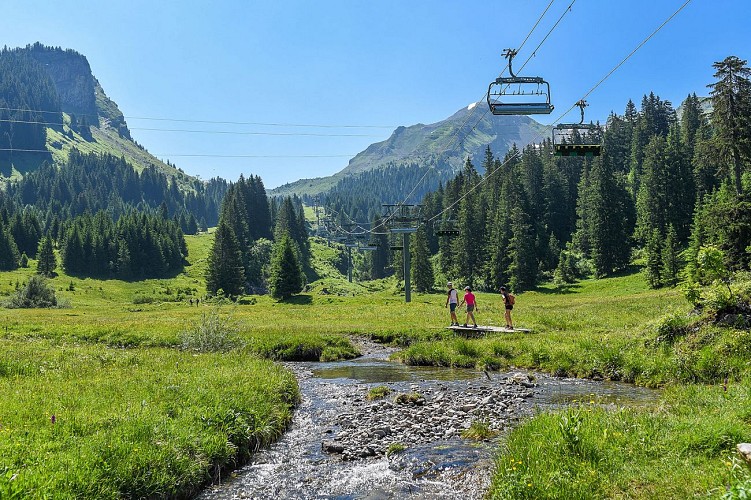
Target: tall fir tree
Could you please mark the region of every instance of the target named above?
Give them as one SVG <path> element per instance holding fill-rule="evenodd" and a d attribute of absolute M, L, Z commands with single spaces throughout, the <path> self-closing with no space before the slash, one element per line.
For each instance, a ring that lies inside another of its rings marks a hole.
<path fill-rule="evenodd" d="M 51 237 L 48 235 L 41 240 L 37 254 L 38 256 L 37 273 L 49 277 L 54 275 L 57 264 Z"/>
<path fill-rule="evenodd" d="M 742 194 L 742 173 L 747 167 L 751 154 L 751 70 L 747 66 L 747 61 L 734 56 L 729 56 L 722 61 L 714 63 L 716 83 L 710 84 L 713 108 L 712 113 L 712 123 L 715 133 L 715 140 L 722 157 L 730 163 L 729 176 L 736 193 Z"/>
<path fill-rule="evenodd" d="M 271 262 L 269 284 L 270 290 L 272 297 L 283 300 L 302 291 L 304 284 L 304 275 L 301 263 L 298 258 L 298 253 L 295 248 L 295 244 L 289 235 L 285 235 L 274 244 Z"/>
<path fill-rule="evenodd" d="M 18 268 L 20 256 L 19 253 L 18 248 L 10 232 L 0 220 L 0 270 L 14 270 Z"/>
<path fill-rule="evenodd" d="M 646 265 L 644 269 L 646 280 L 648 284 L 651 288 L 658 288 L 663 285 L 662 270 L 662 235 L 658 228 L 654 228 L 649 234 L 646 240 L 645 248 L 646 256 Z"/>
<path fill-rule="evenodd" d="M 674 287 L 678 284 L 681 266 L 680 259 L 680 251 L 677 234 L 672 225 L 669 226 L 662 250 L 661 261 L 661 275 L 664 285 Z"/>
<path fill-rule="evenodd" d="M 242 294 L 244 290 L 245 280 L 243 260 L 238 241 L 229 223 L 221 220 L 214 234 L 214 240 L 208 256 L 208 264 L 206 272 L 206 287 L 209 294 L 214 295 L 221 289 L 226 295 L 235 296 Z"/>
<path fill-rule="evenodd" d="M 416 232 L 411 240 L 413 256 L 412 262 L 415 290 L 419 292 L 427 292 L 433 289 L 435 280 L 433 269 L 430 259 L 428 248 L 427 236 L 425 226 L 421 226 Z"/>

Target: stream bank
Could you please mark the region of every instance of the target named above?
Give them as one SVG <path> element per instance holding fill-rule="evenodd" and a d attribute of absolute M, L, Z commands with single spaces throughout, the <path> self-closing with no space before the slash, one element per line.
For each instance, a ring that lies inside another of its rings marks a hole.
<path fill-rule="evenodd" d="M 500 437 L 520 419 L 537 410 L 592 399 L 601 404 L 647 404 L 657 397 L 653 391 L 627 385 L 554 378 L 520 372 L 487 374 L 473 370 L 407 366 L 387 361 L 391 349 L 376 344 L 363 348 L 364 356 L 354 360 L 326 363 L 287 363 L 298 379 L 302 398 L 290 429 L 280 441 L 267 450 L 259 451 L 249 465 L 238 471 L 224 484 L 208 488 L 199 499 L 279 498 L 381 499 L 402 498 L 481 498 L 488 487 L 494 458 Z M 477 421 L 483 422 L 500 436 L 492 440 L 476 442 L 461 437 L 461 432 Z M 385 398 L 374 401 L 367 400 L 368 391 L 376 386 L 386 386 L 393 392 Z M 394 401 L 399 393 L 416 395 L 403 404 Z"/>

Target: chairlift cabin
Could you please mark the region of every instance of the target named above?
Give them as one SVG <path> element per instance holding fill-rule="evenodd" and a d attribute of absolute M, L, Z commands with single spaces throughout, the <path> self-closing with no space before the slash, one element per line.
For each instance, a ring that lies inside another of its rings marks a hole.
<path fill-rule="evenodd" d="M 554 127 L 552 136 L 554 155 L 564 157 L 590 157 L 601 156 L 602 129 L 599 125 L 591 124 L 584 124 L 584 108 L 588 105 L 585 100 L 580 100 L 575 104 L 580 108 L 581 116 L 580 124 L 559 124 Z"/>
<path fill-rule="evenodd" d="M 433 227 L 433 231 L 435 235 L 440 236 L 446 236 L 450 237 L 459 235 L 459 230 L 457 221 L 453 219 L 447 219 L 445 220 L 435 221 Z"/>
<path fill-rule="evenodd" d="M 511 76 L 507 77 L 499 77 L 489 85 L 487 95 L 487 102 L 492 115 L 519 115 L 550 114 L 554 108 L 550 101 L 550 84 L 540 77 L 523 77 L 514 75 L 512 68 L 512 59 L 518 52 L 513 49 L 506 49 L 503 53 L 504 57 L 508 59 L 508 69 Z"/>

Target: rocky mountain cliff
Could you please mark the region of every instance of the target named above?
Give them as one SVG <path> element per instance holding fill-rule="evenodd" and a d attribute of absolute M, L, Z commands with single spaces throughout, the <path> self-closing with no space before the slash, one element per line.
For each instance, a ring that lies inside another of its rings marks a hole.
<path fill-rule="evenodd" d="M 93 152 L 122 156 L 139 172 L 151 164 L 165 174 L 178 180 L 181 185 L 189 184 L 193 178 L 156 158 L 133 140 L 123 114 L 116 103 L 109 98 L 94 75 L 85 56 L 73 50 L 45 46 L 39 42 L 24 48 L 4 49 L 0 55 L 0 65 L 5 72 L 14 73 L 0 87 L 0 133 L 0 178 L 16 178 L 39 167 L 43 161 L 65 162 L 71 149 L 75 148 L 84 153 Z M 45 147 L 49 154 L 41 154 L 38 149 Z"/>

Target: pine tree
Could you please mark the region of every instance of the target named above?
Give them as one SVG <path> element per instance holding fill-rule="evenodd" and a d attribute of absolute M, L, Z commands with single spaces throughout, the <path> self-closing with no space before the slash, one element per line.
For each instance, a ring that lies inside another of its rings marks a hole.
<path fill-rule="evenodd" d="M 751 70 L 746 66 L 747 61 L 734 56 L 730 56 L 720 62 L 713 63 L 713 67 L 717 70 L 714 76 L 719 80 L 710 85 L 713 106 L 712 115 L 712 122 L 715 132 L 715 140 L 723 157 L 731 162 L 730 171 L 730 178 L 737 194 L 741 194 L 742 190 L 741 179 L 745 164 L 751 157 L 751 79 Z"/>
<path fill-rule="evenodd" d="M 53 276 L 57 265 L 56 258 L 55 256 L 51 237 L 48 235 L 43 238 L 39 245 L 38 254 L 37 273 L 49 277 Z"/>
<path fill-rule="evenodd" d="M 652 288 L 658 288 L 663 285 L 662 270 L 662 236 L 659 230 L 655 228 L 650 233 L 646 241 L 646 265 L 644 269 L 648 285 Z"/>
<path fill-rule="evenodd" d="M 535 254 L 535 240 L 530 219 L 521 207 L 517 206 L 511 210 L 511 217 L 512 237 L 510 242 L 511 264 L 508 271 L 510 278 L 509 283 L 512 289 L 519 292 L 532 289 L 537 283 L 537 262 Z"/>
<path fill-rule="evenodd" d="M 206 273 L 206 287 L 209 294 L 215 294 L 221 289 L 226 294 L 232 296 L 240 295 L 244 289 L 245 279 L 243 262 L 239 244 L 231 228 L 227 222 L 221 221 L 214 235 L 214 241 L 208 257 L 208 265 Z"/>
<path fill-rule="evenodd" d="M 376 250 L 369 252 L 367 258 L 369 265 L 369 273 L 371 279 L 379 279 L 387 276 L 387 268 L 389 264 L 389 246 L 388 235 L 385 227 L 382 226 L 382 217 L 376 217 L 373 221 L 371 226 L 374 232 L 371 237 L 374 239 L 373 243 L 376 243 Z"/>
<path fill-rule="evenodd" d="M 429 256 L 425 227 L 421 226 L 416 232 L 414 236 L 411 240 L 412 244 L 413 259 L 412 260 L 414 282 L 416 291 L 421 292 L 432 291 L 435 280 L 432 265 L 430 261 Z"/>
<path fill-rule="evenodd" d="M 678 238 L 675 230 L 671 224 L 668 230 L 662 250 L 661 261 L 661 275 L 663 283 L 668 286 L 673 287 L 677 286 L 680 269 L 680 263 L 678 242 Z"/>
<path fill-rule="evenodd" d="M 481 248 L 477 247 L 483 240 L 482 236 L 483 232 L 482 227 L 483 221 L 478 213 L 478 193 L 474 188 L 480 179 L 470 159 L 467 158 L 463 172 L 462 198 L 459 204 L 459 214 L 458 218 L 459 234 L 453 241 L 451 247 L 455 258 L 453 262 L 453 275 L 457 276 L 461 281 L 471 287 L 476 288 L 475 281 L 481 274 Z"/>
<path fill-rule="evenodd" d="M 272 297 L 283 300 L 302 291 L 304 284 L 304 276 L 301 264 L 298 258 L 294 243 L 290 237 L 286 235 L 274 244 L 270 271 L 269 286 Z"/>

